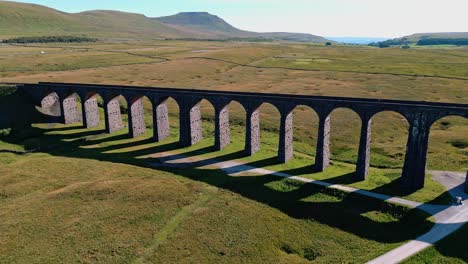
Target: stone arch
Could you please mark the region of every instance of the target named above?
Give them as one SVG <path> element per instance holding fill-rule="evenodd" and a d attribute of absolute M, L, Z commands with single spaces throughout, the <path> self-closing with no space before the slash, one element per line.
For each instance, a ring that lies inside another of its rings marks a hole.
<path fill-rule="evenodd" d="M 229 138 L 231 142 L 237 139 L 244 141 L 246 137 L 246 116 L 247 112 L 244 105 L 237 100 L 232 100 L 227 105 L 229 113 L 229 123 L 228 121 L 229 129 Z"/>
<path fill-rule="evenodd" d="M 216 106 L 208 99 L 203 98 L 197 104 L 199 108 L 200 118 L 201 119 L 200 123 L 201 135 L 202 139 L 207 139 L 214 142 L 215 140 L 215 133 L 216 127 L 215 123 L 216 115 Z"/>
<path fill-rule="evenodd" d="M 277 106 L 269 102 L 261 102 L 250 109 L 244 106 L 247 110 L 246 131 L 246 145 L 245 150 L 248 155 L 253 155 L 261 149 L 261 145 L 265 145 L 267 149 L 276 150 L 279 148 L 279 139 L 281 114 Z M 268 137 L 262 136 L 261 135 L 263 131 L 263 134 L 268 134 Z"/>
<path fill-rule="evenodd" d="M 434 121 L 431 125 L 430 129 L 428 150 L 427 157 L 427 169 L 432 170 L 462 171 L 466 172 L 468 168 L 468 118 L 458 115 L 446 115 Z"/>
<path fill-rule="evenodd" d="M 362 123 L 361 115 L 353 109 L 346 107 L 337 107 L 332 110 L 328 116 L 330 117 L 330 129 L 329 133 L 330 147 L 330 158 L 349 163 L 357 163 L 360 139 L 360 134 Z"/>
<path fill-rule="evenodd" d="M 399 112 L 390 110 L 383 110 L 385 111 L 380 111 L 372 115 L 372 129 L 373 131 L 371 147 L 371 158 L 370 160 L 371 166 L 398 169 L 402 168 L 404 162 L 406 150 L 406 146 L 409 132 L 410 122 L 408 121 L 408 117 Z"/>
<path fill-rule="evenodd" d="M 294 131 L 293 136 L 293 145 L 294 151 L 307 155 L 313 156 L 317 145 L 318 129 L 318 121 L 319 117 L 317 111 L 312 107 L 308 105 L 303 104 L 297 105 L 293 108 L 292 113 L 296 122 L 293 122 L 293 127 Z"/>

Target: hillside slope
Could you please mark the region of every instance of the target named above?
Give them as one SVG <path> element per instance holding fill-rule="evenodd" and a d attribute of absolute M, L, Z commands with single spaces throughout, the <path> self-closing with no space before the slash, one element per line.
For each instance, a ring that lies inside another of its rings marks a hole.
<path fill-rule="evenodd" d="M 403 37 L 407 39 L 412 42 L 416 43 L 418 41 L 422 39 L 433 39 L 437 38 L 452 39 L 464 38 L 468 38 L 468 32 L 445 32 L 441 33 L 419 33 Z"/>
<path fill-rule="evenodd" d="M 143 15 L 122 12 L 110 11 L 91 11 L 74 14 L 65 13 L 53 9 L 38 5 L 2 1 L 0 4 L 0 37 L 36 36 L 43 35 L 80 34 L 98 37 L 132 37 L 149 36 L 152 38 L 179 37 L 185 34 L 167 26 L 156 20 L 149 19 Z"/>
<path fill-rule="evenodd" d="M 182 12 L 175 15 L 157 18 L 156 19 L 167 25 L 182 31 L 189 30 L 187 32 L 201 36 L 206 35 L 223 38 L 259 38 L 275 40 L 280 40 L 302 42 L 326 42 L 327 40 L 321 37 L 310 34 L 300 33 L 277 32 L 261 33 L 253 32 L 237 29 L 222 19 L 215 15 L 210 14 L 206 12 Z"/>
<path fill-rule="evenodd" d="M 375 42 L 370 44 L 372 46 L 386 47 L 393 46 L 397 46 L 407 44 L 420 44 L 420 41 L 436 40 L 464 40 L 468 41 L 468 32 L 444 32 L 442 33 L 419 33 L 411 35 L 379 42 Z M 445 44 L 449 44 L 450 41 Z"/>
<path fill-rule="evenodd" d="M 308 34 L 286 33 L 258 33 L 240 30 L 236 28 L 217 16 L 204 12 L 190 12 L 180 13 L 176 15 L 157 18 L 151 18 L 138 14 L 115 11 L 97 10 L 71 14 L 60 11 L 40 5 L 20 3 L 5 1 L 0 1 L 0 39 L 28 36 L 84 35 L 95 37 L 159 39 L 168 38 L 226 39 L 233 38 L 262 38 L 276 40 L 326 42 L 324 38 Z"/>

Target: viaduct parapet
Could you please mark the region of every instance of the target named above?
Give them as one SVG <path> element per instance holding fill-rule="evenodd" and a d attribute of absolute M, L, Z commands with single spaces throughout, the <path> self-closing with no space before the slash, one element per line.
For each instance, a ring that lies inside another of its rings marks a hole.
<path fill-rule="evenodd" d="M 315 159 L 316 171 L 323 171 L 330 163 L 330 115 L 333 110 L 339 108 L 347 108 L 357 113 L 361 120 L 361 132 L 355 178 L 359 180 L 365 180 L 368 174 L 370 163 L 371 124 L 373 116 L 380 112 L 391 111 L 401 114 L 409 123 L 409 132 L 401 181 L 402 188 L 413 190 L 423 189 L 426 170 L 426 160 L 430 128 L 433 123 L 446 116 L 460 116 L 468 119 L 468 104 L 459 104 L 354 98 L 238 92 L 185 89 L 84 84 L 56 83 L 21 84 L 19 87 L 29 94 L 49 115 L 59 116 L 65 124 L 81 122 L 88 128 L 96 127 L 101 123 L 97 98 L 98 94 L 103 100 L 105 130 L 109 133 L 125 128 L 122 120 L 119 97 L 123 96 L 128 103 L 128 125 L 130 137 L 136 137 L 144 133 L 146 128 L 145 123 L 142 98 L 146 96 L 152 104 L 154 140 L 158 142 L 168 137 L 170 133 L 168 109 L 166 102 L 169 98 L 173 98 L 179 106 L 180 118 L 180 144 L 184 147 L 194 145 L 202 139 L 200 102 L 204 99 L 211 103 L 215 110 L 215 146 L 219 151 L 230 143 L 229 104 L 234 100 L 242 105 L 246 113 L 246 125 L 245 154 L 254 155 L 260 148 L 260 120 L 259 107 L 264 103 L 269 103 L 276 107 L 281 115 L 278 154 L 279 162 L 286 162 L 293 157 L 293 110 L 298 106 L 307 106 L 314 110 L 319 117 L 318 138 Z"/>

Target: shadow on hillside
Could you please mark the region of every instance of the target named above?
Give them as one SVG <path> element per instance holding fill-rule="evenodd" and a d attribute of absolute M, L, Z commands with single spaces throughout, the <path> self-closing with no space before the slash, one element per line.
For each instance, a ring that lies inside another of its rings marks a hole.
<path fill-rule="evenodd" d="M 324 224 L 356 235 L 360 237 L 386 243 L 393 243 L 402 242 L 414 238 L 430 229 L 432 224 L 426 219 L 427 215 L 416 209 L 407 209 L 355 194 L 348 194 L 335 190 L 268 175 L 264 176 L 230 176 L 218 169 L 200 168 L 199 167 L 243 157 L 242 151 L 217 156 L 216 158 L 208 158 L 201 161 L 183 163 L 182 166 L 164 167 L 161 163 L 200 155 L 214 151 L 212 147 L 206 147 L 201 149 L 187 151 L 181 155 L 170 154 L 160 158 L 145 156 L 173 150 L 180 148 L 177 142 L 160 143 L 152 143 L 151 139 L 128 139 L 126 135 L 107 136 L 103 138 L 99 138 L 89 135 L 103 131 L 73 131 L 76 127 L 71 128 L 49 129 L 31 128 L 31 135 L 43 135 L 39 137 L 23 138 L 21 143 L 28 149 L 39 149 L 55 156 L 94 159 L 111 162 L 116 162 L 151 168 L 176 174 L 183 177 L 202 182 L 237 193 L 245 197 L 277 209 L 293 218 L 317 221 Z M 246 167 L 261 167 L 273 165 L 278 163 L 276 157 L 252 162 L 241 166 L 237 165 L 226 170 L 242 171 Z M 352 174 L 337 175 L 331 182 L 338 183 L 345 183 L 353 179 Z M 114 145 L 90 147 L 103 142 L 125 140 Z M 378 211 L 387 212 L 393 216 L 391 219 L 382 219 Z M 306 167 L 287 171 L 291 175 L 310 169 Z M 18 143 L 14 136 L 7 138 L 12 143 Z M 60 131 L 72 132 L 70 134 L 50 133 Z M 336 198 L 326 198 L 331 195 Z"/>

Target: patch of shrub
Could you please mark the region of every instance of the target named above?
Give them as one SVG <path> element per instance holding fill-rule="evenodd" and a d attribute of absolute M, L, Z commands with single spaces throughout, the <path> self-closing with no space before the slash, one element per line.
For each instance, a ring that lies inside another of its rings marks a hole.
<path fill-rule="evenodd" d="M 460 140 L 452 140 L 454 141 L 450 141 L 450 144 L 455 147 L 458 148 L 463 149 L 468 147 L 468 141 Z"/>
<path fill-rule="evenodd" d="M 401 49 L 410 49 L 410 46 L 408 44 L 404 44 L 406 45 L 401 46 Z"/>

